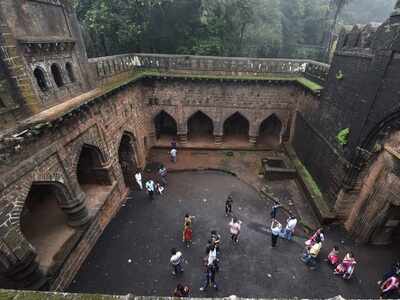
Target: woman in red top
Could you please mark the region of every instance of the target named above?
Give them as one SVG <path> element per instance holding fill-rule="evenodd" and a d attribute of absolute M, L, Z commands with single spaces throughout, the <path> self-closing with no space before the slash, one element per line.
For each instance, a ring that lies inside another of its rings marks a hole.
<path fill-rule="evenodd" d="M 183 241 L 188 248 L 189 248 L 192 242 L 192 230 L 189 222 L 186 222 L 185 225 L 183 233 Z"/>

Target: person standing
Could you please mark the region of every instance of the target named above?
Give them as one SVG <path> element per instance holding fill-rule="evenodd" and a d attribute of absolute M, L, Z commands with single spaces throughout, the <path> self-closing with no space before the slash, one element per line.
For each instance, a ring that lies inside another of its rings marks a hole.
<path fill-rule="evenodd" d="M 298 221 L 297 222 L 297 218 L 291 214 L 287 220 L 287 224 L 284 230 L 282 237 L 288 240 L 291 240 L 296 226 Z"/>
<path fill-rule="evenodd" d="M 167 170 L 165 166 L 163 165 L 161 165 L 159 169 L 159 174 L 162 182 L 165 187 L 167 185 L 167 181 L 166 176 L 167 178 Z"/>
<path fill-rule="evenodd" d="M 170 157 L 172 162 L 175 163 L 176 163 L 177 159 L 177 150 L 174 148 L 173 147 L 170 151 Z"/>
<path fill-rule="evenodd" d="M 182 253 L 175 248 L 173 248 L 171 249 L 171 253 L 170 264 L 171 264 L 173 268 L 172 275 L 176 275 L 183 272 L 184 271 L 182 265 L 183 261 L 183 257 Z"/>
<path fill-rule="evenodd" d="M 212 287 L 217 290 L 218 288 L 215 277 L 216 277 L 217 268 L 216 267 L 216 262 L 215 260 L 213 264 L 207 265 L 205 273 L 205 281 L 202 287 L 200 287 L 200 291 L 205 291 L 210 285 L 214 286 Z"/>
<path fill-rule="evenodd" d="M 232 214 L 232 209 L 233 199 L 232 195 L 228 195 L 227 199 L 225 203 L 225 210 L 226 216 L 228 216 Z"/>
<path fill-rule="evenodd" d="M 282 225 L 275 219 L 273 219 L 271 225 L 271 247 L 276 247 L 277 241 L 282 229 Z"/>
<path fill-rule="evenodd" d="M 189 248 L 192 242 L 192 232 L 191 223 L 187 222 L 185 225 L 183 233 L 183 241 L 185 244 L 187 248 Z"/>
<path fill-rule="evenodd" d="M 271 218 L 272 220 L 276 219 L 276 216 L 278 209 L 279 208 L 283 205 L 278 204 L 274 204 L 276 205 L 272 206 L 271 213 L 270 212 Z"/>
<path fill-rule="evenodd" d="M 239 236 L 241 228 L 241 224 L 242 222 L 236 218 L 233 218 L 229 224 L 230 228 L 231 238 L 234 243 L 238 243 L 239 239 Z"/>
<path fill-rule="evenodd" d="M 149 179 L 146 183 L 146 188 L 150 199 L 152 200 L 154 196 L 155 188 L 155 184 L 153 180 L 151 179 Z"/>
<path fill-rule="evenodd" d="M 139 169 L 138 169 L 135 175 L 135 179 L 141 191 L 143 188 L 142 179 L 142 175 Z"/>

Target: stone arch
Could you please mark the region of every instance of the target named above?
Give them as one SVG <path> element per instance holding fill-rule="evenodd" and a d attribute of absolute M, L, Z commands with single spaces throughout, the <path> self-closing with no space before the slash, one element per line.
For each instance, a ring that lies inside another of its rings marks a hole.
<path fill-rule="evenodd" d="M 261 122 L 258 128 L 257 143 L 259 145 L 275 147 L 280 145 L 282 141 L 282 136 L 284 129 L 284 124 L 275 112 L 271 114 Z"/>
<path fill-rule="evenodd" d="M 225 119 L 223 123 L 223 132 L 224 140 L 226 141 L 230 140 L 235 141 L 242 141 L 248 142 L 249 136 L 250 123 L 248 119 L 244 115 L 237 111 Z"/>
<path fill-rule="evenodd" d="M 136 173 L 138 166 L 137 157 L 137 153 L 136 140 L 134 136 L 131 132 L 124 131 L 122 135 L 119 143 L 118 152 L 118 158 L 122 173 L 124 179 L 125 185 L 131 189 L 136 189 L 137 187 L 134 175 Z"/>
<path fill-rule="evenodd" d="M 344 186 L 348 189 L 351 189 L 357 182 L 359 176 L 362 171 L 369 165 L 368 162 L 374 157 L 370 155 L 372 155 L 374 151 L 374 146 L 381 144 L 383 140 L 392 132 L 396 130 L 400 130 L 400 109 L 398 108 L 389 114 L 374 126 L 367 131 L 368 133 L 364 137 L 359 145 L 357 145 L 358 143 L 352 136 L 352 131 L 350 134 L 349 141 L 353 144 L 347 146 L 350 148 L 357 148 L 358 150 L 354 151 L 353 157 L 350 160 L 351 164 L 350 165 L 351 167 L 347 173 L 346 177 L 343 182 Z"/>
<path fill-rule="evenodd" d="M 49 89 L 48 82 L 46 78 L 45 71 L 39 66 L 35 68 L 33 73 L 37 84 L 43 93 Z"/>
<path fill-rule="evenodd" d="M 169 139 L 176 138 L 178 129 L 178 124 L 176 119 L 170 114 L 164 110 L 162 110 L 157 113 L 153 119 L 154 126 L 155 128 L 156 138 L 157 140 L 164 137 Z"/>
<path fill-rule="evenodd" d="M 214 140 L 214 124 L 213 119 L 208 116 L 207 114 L 200 110 L 192 114 L 187 120 L 188 138 L 192 141 L 207 141 Z"/>
<path fill-rule="evenodd" d="M 26 197 L 19 221 L 19 227 L 21 232 L 26 239 L 33 247 L 37 255 L 37 259 L 42 270 L 48 271 L 55 263 L 53 260 L 57 254 L 76 231 L 69 227 L 70 210 L 66 209 L 71 201 L 69 193 L 67 189 L 62 183 L 56 182 L 33 182 Z"/>
<path fill-rule="evenodd" d="M 76 169 L 78 182 L 81 186 L 87 184 L 111 185 L 111 180 L 110 176 L 106 167 L 106 160 L 104 155 L 102 151 L 96 146 L 84 143 L 86 144 L 82 145 Z"/>
<path fill-rule="evenodd" d="M 57 87 L 61 87 L 64 86 L 64 82 L 61 68 L 57 63 L 53 63 L 51 66 L 51 72 L 53 76 L 53 79 L 57 86 Z"/>
<path fill-rule="evenodd" d="M 85 204 L 89 211 L 93 211 L 93 213 L 99 209 L 100 209 L 106 198 L 106 197 L 111 191 L 113 187 L 113 181 L 111 172 L 112 164 L 108 163 L 103 153 L 100 148 L 91 144 L 83 143 L 81 147 L 76 165 L 75 172 L 76 179 L 80 189 L 85 194 Z"/>

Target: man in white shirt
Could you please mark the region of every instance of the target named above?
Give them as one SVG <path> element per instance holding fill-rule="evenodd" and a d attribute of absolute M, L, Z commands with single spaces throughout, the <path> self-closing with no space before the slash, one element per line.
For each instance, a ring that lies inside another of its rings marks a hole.
<path fill-rule="evenodd" d="M 152 199 L 153 199 L 155 189 L 155 185 L 154 181 L 150 179 L 146 183 L 146 188 L 148 192 L 148 194 L 151 200 Z"/>
<path fill-rule="evenodd" d="M 177 150 L 174 148 L 170 150 L 170 154 L 171 160 L 173 163 L 176 163 L 177 157 Z"/>
<path fill-rule="evenodd" d="M 184 271 L 182 267 L 183 256 L 181 252 L 174 248 L 171 249 L 171 253 L 170 264 L 171 264 L 173 268 L 173 272 L 171 273 L 174 275 L 178 275 L 176 274 L 181 273 Z"/>
<path fill-rule="evenodd" d="M 135 179 L 141 191 L 143 189 L 142 178 L 142 176 L 139 169 L 138 169 L 135 175 Z"/>
<path fill-rule="evenodd" d="M 286 239 L 291 240 L 296 226 L 298 221 L 296 217 L 292 215 L 291 214 L 287 220 L 287 224 L 284 230 L 282 237 Z"/>
<path fill-rule="evenodd" d="M 272 220 L 271 229 L 271 247 L 275 247 L 277 243 L 278 238 L 281 232 L 282 226 L 276 219 L 274 219 Z"/>

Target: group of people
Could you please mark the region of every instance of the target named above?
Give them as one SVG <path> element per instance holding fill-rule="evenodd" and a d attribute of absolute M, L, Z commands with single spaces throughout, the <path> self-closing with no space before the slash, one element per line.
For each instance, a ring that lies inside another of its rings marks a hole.
<path fill-rule="evenodd" d="M 151 200 L 154 199 L 154 195 L 157 193 L 160 195 L 162 195 L 164 191 L 167 184 L 167 170 L 165 166 L 164 165 L 160 165 L 157 178 L 160 180 L 156 181 L 151 178 L 147 179 L 145 183 L 145 188 Z M 143 190 L 143 178 L 142 173 L 140 169 L 138 169 L 135 174 L 135 179 L 138 186 L 140 190 Z"/>
<path fill-rule="evenodd" d="M 220 247 L 221 235 L 215 230 L 211 230 L 210 236 L 206 248 L 204 260 L 204 280 L 199 291 L 204 291 L 210 287 L 217 289 L 216 275 L 220 269 L 219 265 L 221 253 Z M 283 206 L 277 203 L 272 207 L 271 214 L 271 247 L 275 249 L 279 238 L 291 240 L 298 222 L 297 218 L 290 211 L 288 216 L 285 227 L 276 218 L 278 210 Z M 343 279 L 350 279 L 357 263 L 353 253 L 349 252 L 340 260 L 339 246 L 334 246 L 325 260 L 334 268 L 333 274 L 342 276 Z M 319 255 L 322 248 L 322 244 L 325 240 L 324 231 L 320 227 L 305 243 L 305 249 L 301 259 L 304 263 L 312 269 L 316 267 Z M 378 284 L 381 291 L 381 298 L 389 298 L 397 293 L 400 285 L 400 262 L 396 262 L 390 271 L 386 273 Z M 231 221 L 228 223 L 233 245 L 239 243 L 239 239 L 242 221 L 233 215 L 233 198 L 230 193 L 225 202 L 225 216 L 230 217 Z M 155 192 L 162 194 L 167 184 L 167 169 L 161 164 L 158 173 L 159 182 L 150 179 L 146 181 L 145 187 L 150 198 L 153 199 Z M 193 231 L 192 226 L 194 217 L 187 213 L 184 219 L 182 237 L 182 241 L 187 248 L 192 247 Z M 184 272 L 183 264 L 184 260 L 183 253 L 176 248 L 172 248 L 170 262 L 174 276 Z M 172 294 L 176 297 L 189 297 L 191 290 L 188 286 L 179 283 Z M 171 162 L 176 163 L 177 159 L 176 143 L 174 139 L 171 144 L 171 149 L 169 153 Z M 136 181 L 140 189 L 143 190 L 142 175 L 139 169 L 135 175 Z"/>
<path fill-rule="evenodd" d="M 204 279 L 201 285 L 200 291 L 204 291 L 211 287 L 217 290 L 218 288 L 216 276 L 220 268 L 219 264 L 221 257 L 221 235 L 215 230 L 211 230 L 209 239 L 206 246 L 205 255 L 203 261 Z M 242 222 L 232 214 L 233 199 L 232 195 L 228 195 L 225 205 L 225 215 L 232 218 L 229 223 L 229 228 L 233 245 L 239 243 L 239 239 Z M 194 218 L 196 217 L 189 214 L 185 214 L 182 237 L 182 241 L 186 247 L 190 247 L 192 244 L 193 233 L 192 226 Z M 183 266 L 184 261 L 182 252 L 177 250 L 176 248 L 171 248 L 171 254 L 170 263 L 172 267 L 172 274 L 176 276 L 184 271 Z M 174 296 L 181 297 L 185 297 L 189 295 L 190 288 L 179 283 L 174 292 Z"/>
<path fill-rule="evenodd" d="M 272 221 L 271 226 L 271 247 L 276 247 L 277 243 L 279 237 L 289 240 L 291 240 L 296 227 L 298 222 L 297 218 L 290 212 L 289 213 L 289 217 L 286 222 L 286 226 L 283 228 L 282 224 L 278 221 L 276 217 L 278 210 L 278 209 L 283 206 L 279 204 L 275 204 L 272 208 L 271 213 L 271 217 Z"/>

